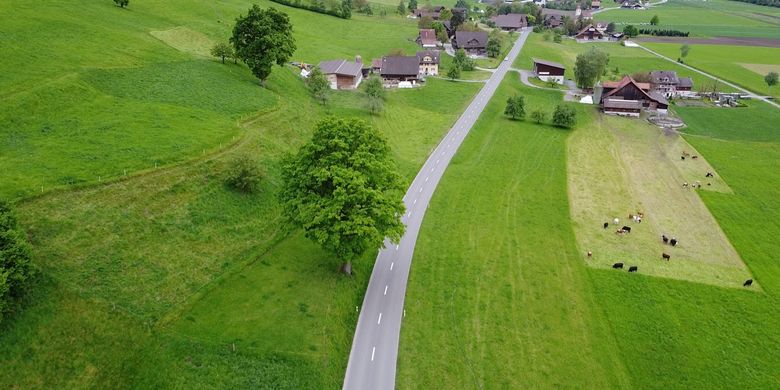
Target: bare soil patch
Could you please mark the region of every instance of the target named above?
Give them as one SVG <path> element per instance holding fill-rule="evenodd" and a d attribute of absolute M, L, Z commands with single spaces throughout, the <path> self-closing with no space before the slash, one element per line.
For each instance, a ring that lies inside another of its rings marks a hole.
<path fill-rule="evenodd" d="M 693 44 L 718 45 L 756 46 L 765 47 L 780 48 L 780 39 L 760 38 L 744 38 L 726 37 L 704 38 L 687 38 L 665 37 L 644 37 L 635 40 L 642 42 L 668 43 Z"/>

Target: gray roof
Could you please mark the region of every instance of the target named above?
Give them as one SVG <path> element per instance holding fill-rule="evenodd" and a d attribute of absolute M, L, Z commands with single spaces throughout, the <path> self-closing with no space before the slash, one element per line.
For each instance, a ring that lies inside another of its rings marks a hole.
<path fill-rule="evenodd" d="M 456 31 L 455 35 L 455 39 L 457 43 L 458 48 L 471 49 L 475 49 L 486 48 L 488 39 L 488 33 L 484 31 L 473 32 L 467 31 Z"/>
<path fill-rule="evenodd" d="M 611 108 L 622 109 L 642 109 L 642 102 L 635 100 L 627 100 L 610 98 L 603 101 L 603 108 L 607 109 Z"/>
<path fill-rule="evenodd" d="M 320 62 L 318 66 L 324 74 L 333 74 L 350 76 L 355 77 L 362 73 L 362 64 L 357 63 L 344 60 L 334 60 L 328 61 Z"/>
<path fill-rule="evenodd" d="M 383 76 L 415 76 L 419 74 L 419 64 L 417 56 L 386 56 L 382 58 L 382 65 L 380 73 Z"/>
<path fill-rule="evenodd" d="M 661 81 L 665 78 L 669 80 L 667 83 L 674 84 L 678 84 L 678 79 L 677 75 L 675 71 L 650 71 L 650 77 L 651 83 L 656 84 L 660 84 L 665 82 Z"/>
<path fill-rule="evenodd" d="M 533 62 L 536 63 L 545 65 L 562 69 L 565 69 L 565 66 L 559 63 L 550 61 L 543 60 L 535 58 L 532 58 Z"/>
<path fill-rule="evenodd" d="M 526 25 L 526 14 L 507 14 L 505 15 L 499 15 L 493 18 L 493 20 L 498 28 L 520 28 Z"/>
<path fill-rule="evenodd" d="M 688 88 L 692 88 L 693 86 L 693 82 L 691 78 L 685 77 L 679 77 L 677 87 Z"/>
<path fill-rule="evenodd" d="M 416 53 L 416 56 L 418 61 L 418 65 L 424 63 L 423 58 L 427 56 L 431 58 L 431 60 L 429 63 L 435 64 L 439 64 L 440 61 L 439 56 L 439 51 L 433 50 L 428 50 L 424 51 L 420 51 Z"/>
<path fill-rule="evenodd" d="M 668 105 L 669 103 L 665 96 L 664 96 L 661 94 L 655 92 L 651 92 L 650 91 L 649 96 L 658 102 L 665 105 Z"/>

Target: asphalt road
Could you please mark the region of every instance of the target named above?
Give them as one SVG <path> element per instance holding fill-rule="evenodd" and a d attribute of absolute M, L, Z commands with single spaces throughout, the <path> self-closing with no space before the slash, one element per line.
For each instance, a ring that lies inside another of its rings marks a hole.
<path fill-rule="evenodd" d="M 503 61 L 427 160 L 409 188 L 404 198 L 407 212 L 402 219 L 406 226 L 406 232 L 397 246 L 386 241 L 385 248 L 378 253 L 359 317 L 343 385 L 343 389 L 370 390 L 394 389 L 401 322 L 405 316 L 404 303 L 407 281 L 418 233 L 429 202 L 448 164 L 498 87 L 520 51 L 531 30 L 527 29 L 519 35 L 507 56 L 507 60 Z"/>

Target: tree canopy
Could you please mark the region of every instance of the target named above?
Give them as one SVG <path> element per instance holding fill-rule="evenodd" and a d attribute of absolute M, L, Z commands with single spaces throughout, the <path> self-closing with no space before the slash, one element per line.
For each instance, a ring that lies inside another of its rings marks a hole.
<path fill-rule="evenodd" d="M 624 34 L 630 38 L 636 37 L 639 33 L 638 29 L 634 26 L 632 25 L 628 25 L 624 27 L 623 32 Z"/>
<path fill-rule="evenodd" d="M 282 170 L 283 185 L 280 195 L 283 205 L 284 214 L 291 223 L 303 229 L 306 236 L 343 261 L 342 270 L 351 274 L 351 263 L 367 251 L 374 251 L 384 246 L 385 237 L 396 243 L 403 234 L 405 229 L 400 219 L 405 210 L 402 198 L 405 191 L 400 176 L 396 171 L 387 142 L 380 132 L 363 120 L 353 119 L 347 120 L 330 117 L 316 123 L 311 140 L 302 146 L 296 155 L 284 159 Z"/>
<path fill-rule="evenodd" d="M 491 34 L 488 40 L 486 49 L 488 56 L 492 58 L 496 58 L 500 55 L 501 47 L 501 37 L 496 34 Z"/>
<path fill-rule="evenodd" d="M 314 67 L 310 73 L 306 80 L 306 84 L 309 91 L 314 98 L 322 104 L 327 103 L 328 97 L 330 90 L 330 83 L 325 76 L 319 67 Z"/>
<path fill-rule="evenodd" d="M 649 24 L 654 26 L 659 24 L 660 20 L 658 16 L 659 15 L 654 15 L 651 19 Z"/>
<path fill-rule="evenodd" d="M 764 78 L 765 81 L 768 86 L 768 87 L 772 87 L 778 83 L 778 73 L 776 72 L 769 72 Z"/>
<path fill-rule="evenodd" d="M 221 58 L 222 63 L 224 64 L 226 58 L 232 58 L 234 55 L 233 49 L 228 43 L 220 42 L 213 46 L 211 50 L 211 55 L 218 58 Z"/>
<path fill-rule="evenodd" d="M 10 205 L 4 201 L 0 201 L 0 322 L 12 309 L 16 300 L 20 298 L 34 272 L 33 266 L 31 262 L 31 251 L 25 235 L 19 225 L 16 217 Z"/>
<path fill-rule="evenodd" d="M 680 52 L 681 58 L 685 58 L 689 54 L 690 48 L 688 44 L 683 44 L 680 48 Z"/>
<path fill-rule="evenodd" d="M 114 0 L 115 5 L 116 5 L 119 7 L 124 8 L 128 6 L 129 4 L 129 0 Z"/>
<path fill-rule="evenodd" d="M 510 117 L 515 120 L 522 119 L 525 115 L 525 106 L 524 97 L 515 94 L 514 96 L 508 98 L 507 103 L 504 114 Z"/>
<path fill-rule="evenodd" d="M 579 54 L 576 58 L 574 72 L 577 85 L 581 88 L 592 88 L 594 85 L 605 72 L 609 61 L 609 57 L 606 53 L 594 48 L 584 53 Z"/>
<path fill-rule="evenodd" d="M 370 77 L 365 83 L 366 104 L 369 111 L 370 112 L 375 115 L 381 112 L 384 108 L 385 90 L 380 79 L 377 77 Z"/>
<path fill-rule="evenodd" d="M 281 66 L 295 53 L 296 47 L 292 33 L 292 27 L 288 15 L 273 8 L 263 9 L 254 4 L 246 16 L 239 16 L 233 29 L 233 34 L 230 40 L 234 47 L 237 55 L 263 83 L 271 73 L 274 64 Z"/>
<path fill-rule="evenodd" d="M 567 104 L 559 104 L 556 108 L 553 114 L 552 118 L 552 122 L 554 126 L 565 128 L 570 128 L 574 126 L 576 122 L 576 113 L 575 109 L 571 106 Z"/>
<path fill-rule="evenodd" d="M 472 59 L 467 56 L 466 52 L 462 49 L 458 49 L 455 54 L 453 61 L 453 65 L 457 66 L 462 70 L 470 71 L 475 69 L 475 63 Z"/>

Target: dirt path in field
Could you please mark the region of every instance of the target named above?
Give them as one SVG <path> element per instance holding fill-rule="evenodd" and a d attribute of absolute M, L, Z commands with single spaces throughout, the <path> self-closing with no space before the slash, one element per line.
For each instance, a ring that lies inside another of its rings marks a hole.
<path fill-rule="evenodd" d="M 640 42 L 663 43 L 694 44 L 713 45 L 757 46 L 762 47 L 780 48 L 780 39 L 760 38 L 738 38 L 726 37 L 704 38 L 686 38 L 664 37 L 644 37 L 634 40 Z"/>

